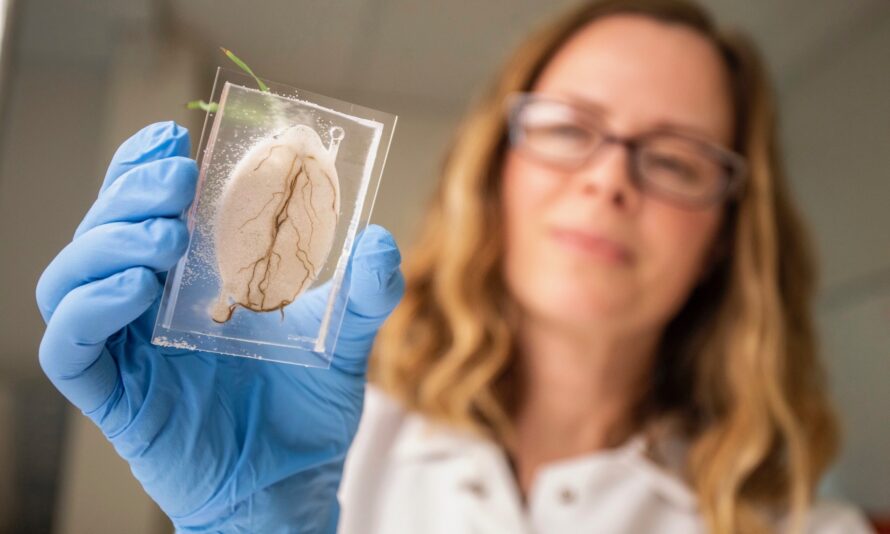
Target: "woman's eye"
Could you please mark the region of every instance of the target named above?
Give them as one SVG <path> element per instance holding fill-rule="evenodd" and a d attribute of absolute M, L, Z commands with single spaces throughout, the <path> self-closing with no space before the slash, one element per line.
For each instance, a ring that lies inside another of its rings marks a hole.
<path fill-rule="evenodd" d="M 535 124 L 527 124 L 525 128 L 525 142 L 539 152 L 550 154 L 575 154 L 588 150 L 593 141 L 593 134 L 589 130 L 574 124 L 563 122 L 542 122 Z"/>
<path fill-rule="evenodd" d="M 589 133 L 582 128 L 572 125 L 555 125 L 546 128 L 546 132 L 550 135 L 557 137 L 565 138 L 571 140 L 585 140 L 589 137 Z"/>
<path fill-rule="evenodd" d="M 576 150 L 585 149 L 591 144 L 591 134 L 586 130 L 577 126 L 565 124 L 554 124 L 550 125 L 538 125 L 533 127 L 527 131 L 530 142 L 535 143 L 543 149 Z"/>
<path fill-rule="evenodd" d="M 679 159 L 665 156 L 654 156 L 649 158 L 649 163 L 654 166 L 663 171 L 670 172 L 680 178 L 690 181 L 695 181 L 698 177 L 693 166 Z"/>

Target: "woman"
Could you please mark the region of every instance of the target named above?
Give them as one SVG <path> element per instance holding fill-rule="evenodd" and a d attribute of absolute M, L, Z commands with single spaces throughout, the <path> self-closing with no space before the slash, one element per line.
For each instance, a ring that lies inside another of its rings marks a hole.
<path fill-rule="evenodd" d="M 835 453 L 837 434 L 815 349 L 809 309 L 814 275 L 805 234 L 787 191 L 778 154 L 773 105 L 761 60 L 744 38 L 718 31 L 699 8 L 681 1 L 609 0 L 580 7 L 524 43 L 457 134 L 420 240 L 401 278 L 398 251 L 387 232 L 371 226 L 362 238 L 351 265 L 350 307 L 331 371 L 295 369 L 186 351 L 160 350 L 147 343 L 160 284 L 157 277 L 183 253 L 186 237 L 177 215 L 191 200 L 195 171 L 182 129 L 168 125 L 139 133 L 116 153 L 98 200 L 71 243 L 47 269 L 38 285 L 38 301 L 48 324 L 40 355 L 45 371 L 64 394 L 96 421 L 180 531 L 333 531 L 348 532 L 770 532 L 867 533 L 868 528 L 854 509 L 813 500 L 814 487 Z M 339 478 L 363 408 L 365 361 L 378 328 L 405 289 L 405 297 L 375 341 L 362 424 Z M 120 253 L 121 242 L 144 252 Z"/>
<path fill-rule="evenodd" d="M 422 419 L 478 431 L 506 449 L 509 468 L 499 465 L 499 454 L 481 445 L 480 460 L 466 462 L 474 476 L 452 475 L 509 502 L 514 497 L 510 477 L 539 531 L 697 532 L 761 532 L 787 511 L 802 513 L 819 478 L 835 453 L 836 432 L 815 353 L 809 308 L 814 276 L 806 236 L 788 194 L 778 154 L 773 105 L 763 64 L 744 38 L 719 31 L 701 10 L 682 2 L 615 1 L 584 5 L 526 41 L 457 135 L 418 247 L 407 267 L 407 295 L 381 333 L 372 360 L 372 381 Z M 430 517 L 461 513 L 456 499 L 434 499 L 462 490 L 429 483 L 444 455 L 467 456 L 450 445 L 414 470 L 401 462 L 364 474 L 370 458 L 392 458 L 376 440 L 394 443 L 396 451 L 414 438 L 415 415 L 396 434 L 368 410 L 354 450 L 361 479 L 354 487 L 405 476 L 413 483 L 382 485 L 356 522 L 375 518 L 389 499 L 406 501 L 411 493 Z M 352 478 L 349 463 L 343 512 L 350 518 Z M 518 508 L 504 504 L 504 517 L 513 517 L 520 532 Z M 380 532 L 391 531 L 395 518 L 382 517 Z M 668 503 L 652 502 L 652 491 L 665 493 Z M 698 501 L 697 513 L 688 514 L 686 504 Z"/>

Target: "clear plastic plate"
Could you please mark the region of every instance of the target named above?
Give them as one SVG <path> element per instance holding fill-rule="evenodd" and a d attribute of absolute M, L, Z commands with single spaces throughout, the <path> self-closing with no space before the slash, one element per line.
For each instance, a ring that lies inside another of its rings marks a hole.
<path fill-rule="evenodd" d="M 219 67 L 211 96 L 219 109 L 207 114 L 196 158 L 200 169 L 195 199 L 186 216 L 190 235 L 188 250 L 168 274 L 152 339 L 153 344 L 327 368 L 334 352 L 348 297 L 347 263 L 357 235 L 368 224 L 396 122 L 396 116 L 266 80 L 270 92 L 259 91 L 250 75 Z"/>

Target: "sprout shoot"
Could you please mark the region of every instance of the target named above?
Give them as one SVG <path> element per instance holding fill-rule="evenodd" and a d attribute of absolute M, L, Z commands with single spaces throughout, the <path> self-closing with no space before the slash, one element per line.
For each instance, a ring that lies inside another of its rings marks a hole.
<path fill-rule="evenodd" d="M 263 92 L 270 92 L 269 88 L 262 80 L 257 77 L 249 66 L 232 52 L 224 47 L 220 47 L 220 50 L 241 69 L 254 78 L 258 85 L 259 89 Z M 186 109 L 200 109 L 212 113 L 216 112 L 218 108 L 218 104 L 214 102 L 207 103 L 202 100 L 191 101 L 186 104 Z"/>

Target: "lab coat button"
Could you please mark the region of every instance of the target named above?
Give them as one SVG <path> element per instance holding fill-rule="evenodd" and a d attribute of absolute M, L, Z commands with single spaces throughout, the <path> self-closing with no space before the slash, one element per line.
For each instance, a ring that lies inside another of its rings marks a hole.
<path fill-rule="evenodd" d="M 577 495 L 575 491 L 570 488 L 563 488 L 559 494 L 559 499 L 562 504 L 567 505 L 574 503 L 577 499 Z"/>
<path fill-rule="evenodd" d="M 476 480 L 466 480 L 461 484 L 461 488 L 468 491 L 476 497 L 481 499 L 486 497 L 487 492 L 485 487 L 480 481 Z"/>

